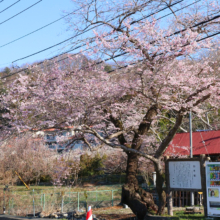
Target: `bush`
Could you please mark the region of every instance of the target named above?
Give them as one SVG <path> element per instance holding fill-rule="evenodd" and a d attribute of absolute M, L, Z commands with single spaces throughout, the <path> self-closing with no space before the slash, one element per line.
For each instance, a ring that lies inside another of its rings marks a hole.
<path fill-rule="evenodd" d="M 80 171 L 79 175 L 81 176 L 85 176 L 100 175 L 104 174 L 104 170 L 101 168 L 104 168 L 104 164 L 103 164 L 106 159 L 106 155 L 102 156 L 102 157 L 97 153 L 94 157 L 90 156 L 87 154 L 82 155 L 80 158 Z"/>

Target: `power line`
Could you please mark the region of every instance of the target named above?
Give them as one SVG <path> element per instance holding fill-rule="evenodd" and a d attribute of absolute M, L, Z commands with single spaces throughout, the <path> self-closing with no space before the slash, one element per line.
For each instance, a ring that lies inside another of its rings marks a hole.
<path fill-rule="evenodd" d="M 0 25 L 1 25 L 6 22 L 17 16 L 22 13 L 26 11 L 37 4 L 41 2 L 43 0 L 41 0 L 39 1 L 25 9 L 11 17 L 0 23 Z"/>
<path fill-rule="evenodd" d="M 100 24 L 98 25 L 97 25 L 91 28 L 87 29 L 82 32 L 75 35 L 74 36 L 67 39 L 56 44 L 51 46 L 39 51 L 24 57 L 18 59 L 12 62 L 13 63 L 17 61 L 19 61 L 27 58 L 32 56 L 43 52 L 57 46 L 62 44 L 70 40 L 83 34 L 95 28 L 103 25 L 104 24 Z M 116 17 L 109 20 L 106 22 L 109 22 L 116 19 L 117 18 L 123 15 L 124 14 L 126 13 L 122 13 L 121 15 L 116 16 Z M 184 0 L 180 0 L 182 1 Z M 144 5 L 143 3 L 142 5 Z"/>
<path fill-rule="evenodd" d="M 83 44 L 81 45 L 76 47 L 70 50 L 58 55 L 53 57 L 49 59 L 46 60 L 51 60 L 61 55 L 65 54 L 81 47 L 85 46 L 87 44 Z M 29 68 L 24 68 L 26 69 L 22 69 L 5 77 L 3 78 L 6 78 L 12 75 L 14 75 L 28 69 Z M 193 4 L 190 4 L 182 8 L 175 11 L 173 12 L 176 12 L 183 9 L 188 7 L 192 5 Z M 173 13 L 170 13 L 157 19 L 155 20 L 160 20 L 160 19 L 165 17 Z M 62 59 L 55 62 L 56 63 L 64 60 L 68 58 L 67 56 L 66 58 L 62 58 Z M 39 65 L 43 63 L 45 61 L 42 61 L 38 63 L 35 65 Z M 71 57 L 75 56 L 76 54 L 80 54 L 78 53 L 71 55 Z M 114 57 L 110 59 L 108 58 L 106 61 L 116 58 Z M 197 0 L 199 1 L 194 2 L 194 4 L 200 1 L 202 0 Z M 48 64 L 48 66 L 50 65 L 52 64 Z M 118 58 L 118 55 L 117 56 Z"/>
<path fill-rule="evenodd" d="M 123 55 L 128 54 L 128 52 L 124 52 L 122 53 L 117 55 L 113 57 L 107 58 L 101 61 L 95 63 L 94 65 L 97 65 L 110 60 L 114 59 Z M 140 60 L 136 62 L 130 63 L 124 66 L 118 68 L 114 70 L 109 71 L 108 73 L 113 72 L 116 70 L 117 70 L 128 67 L 128 65 L 134 65 L 138 63 L 143 61 L 143 59 Z M 205 37 L 198 40 L 195 41 L 198 42 L 199 42 L 203 40 L 208 39 L 220 34 L 220 30 L 219 32 L 217 32 Z M 155 57 L 164 54 L 162 53 L 155 56 Z M 203 24 L 206 22 L 199 22 Z M 188 45 L 187 43 L 186 45 L 182 46 L 184 47 Z"/>
<path fill-rule="evenodd" d="M 202 0 L 198 0 L 181 8 L 174 11 L 174 13 L 175 13 L 184 9 L 188 7 L 201 1 Z M 173 14 L 173 12 L 169 13 L 155 20 L 159 20 L 163 18 Z M 135 21 L 135 23 L 140 21 L 148 17 L 149 16 L 145 17 L 144 15 L 144 17 L 140 19 Z M 178 3 L 183 2 L 181 1 L 174 3 L 168 6 L 171 7 Z M 169 8 L 167 7 L 163 9 L 157 11 L 157 13 L 163 11 L 163 10 Z M 130 25 L 134 23 L 132 22 L 131 22 Z"/>
<path fill-rule="evenodd" d="M 209 22 L 217 19 L 220 18 L 220 15 L 216 15 L 218 16 L 215 16 L 209 19 L 210 20 L 202 21 L 200 22 L 191 27 L 192 28 L 198 27 L 199 26 L 203 24 L 205 24 Z M 172 36 L 180 33 L 187 30 L 186 28 L 180 31 L 175 32 L 172 34 L 166 37 L 171 37 Z"/>
<path fill-rule="evenodd" d="M 14 42 L 16 42 L 16 41 L 28 36 L 40 30 L 42 30 L 42 29 L 51 25 L 68 16 L 71 14 L 76 12 L 81 9 L 85 7 L 86 5 L 83 6 L 76 10 L 56 20 L 42 27 L 31 32 L 27 34 L 12 41 L 0 46 L 0 48 L 1 48 Z M 91 2 L 87 4 L 88 5 L 91 3 L 93 2 Z"/>
<path fill-rule="evenodd" d="M 86 30 L 67 39 L 56 44 L 39 51 L 36 52 L 27 56 L 23 57 L 13 61 L 12 63 L 28 58 L 35 55 L 43 52 L 52 48 L 60 45 L 64 43 L 81 35 L 97 27 L 104 25 L 103 23 L 100 24 Z M 150 14 L 150 15 L 145 16 L 144 20 L 145 18 L 146 20 L 146 18 L 151 16 L 168 8 L 169 7 L 166 7 L 160 10 Z M 106 22 L 109 22 L 116 19 L 121 16 L 123 15 L 120 15 L 116 16 L 116 17 L 109 20 Z M 176 2 L 171 5 L 172 6 L 181 2 L 185 0 L 181 0 L 177 2 Z M 132 22 L 132 24 L 136 23 L 137 22 Z"/>
<path fill-rule="evenodd" d="M 43 61 L 39 62 L 36 64 L 34 65 L 39 65 L 44 63 L 45 61 L 49 61 L 56 58 L 57 57 L 58 57 L 67 53 L 78 48 L 77 46 L 76 48 L 74 48 L 69 51 L 67 51 L 54 57 L 48 59 Z M 27 68 L 23 68 L 20 70 L 10 74 L 6 76 L 0 78 L 1 79 L 3 79 L 19 73 L 29 69 L 28 66 Z M 85 49 L 85 50 L 79 52 L 72 55 L 70 56 L 72 57 L 78 54 L 80 54 L 80 53 L 85 51 L 89 49 Z M 54 63 L 56 63 L 64 60 L 68 58 L 69 57 L 65 57 L 65 58 L 59 60 Z M 51 64 L 47 64 L 47 66 L 53 65 Z"/>
<path fill-rule="evenodd" d="M 60 56 L 68 53 L 73 51 L 74 50 L 84 46 L 86 46 L 86 44 L 81 44 L 81 45 L 71 49 L 55 56 L 49 59 L 46 60 L 51 60 Z M 192 5 L 202 0 L 198 0 L 193 3 L 189 4 L 185 6 L 180 9 L 175 10 L 174 12 L 175 13 Z M 174 13 L 172 11 L 171 13 L 169 13 L 156 19 L 157 20 L 159 20 L 172 14 Z M 63 58 L 59 60 L 58 59 L 55 63 L 62 61 L 66 59 L 68 59 L 68 57 L 64 57 L 66 58 Z M 71 55 L 72 58 L 74 56 L 80 53 L 76 53 L 76 54 Z M 115 40 L 118 37 L 114 37 Z M 94 38 L 90 38 L 92 39 L 92 43 Z M 52 64 L 48 64 L 47 66 L 51 65 Z M 87 50 L 87 49 L 83 51 L 81 52 L 83 52 Z M 131 23 L 134 24 L 134 23 L 135 22 Z M 174 4 L 176 4 L 175 2 Z M 173 6 L 172 4 L 171 6 Z M 160 9 L 159 11 L 161 11 Z M 140 19 L 139 20 L 140 22 Z"/>
<path fill-rule="evenodd" d="M 57 22 L 73 13 L 74 13 L 81 9 L 85 7 L 85 6 L 82 7 L 62 17 L 47 24 L 31 32 L 16 39 L 5 44 L 0 46 L 0 48 L 1 48 L 12 43 L 17 41 L 30 35 L 49 26 Z"/>
<path fill-rule="evenodd" d="M 95 63 L 96 64 L 94 64 L 91 66 L 97 65 L 110 60 L 117 58 L 124 55 L 128 54 L 128 52 L 124 52 L 119 54 L 114 56 L 115 57 L 110 57 Z M 115 71 L 118 70 L 125 68 L 131 65 L 136 65 L 136 64 L 141 62 L 145 59 L 142 59 L 136 62 L 130 63 L 126 65 L 120 67 L 113 70 L 108 71 L 107 73 L 110 73 Z M 219 32 L 213 34 L 205 37 L 198 40 L 195 41 L 198 42 L 199 42 L 206 39 L 211 38 L 219 34 L 220 34 L 220 30 Z M 80 53 L 77 53 L 71 56 L 74 56 Z M 161 55 L 162 55 L 162 53 L 157 55 L 154 57 Z M 72 73 L 75 71 L 71 71 L 68 73 Z M 6 78 L 10 76 L 8 76 L 3 77 Z M 69 57 L 63 59 L 63 60 L 68 58 Z M 52 65 L 50 64 L 46 66 Z M 185 46 L 189 45 L 187 44 L 188 45 L 183 45 Z M 2 76 L 1 80 L 3 78 Z M 42 61 L 41 63 L 43 63 Z M 28 69 L 27 67 L 26 69 Z"/>
<path fill-rule="evenodd" d="M 215 36 L 220 34 L 220 32 L 216 32 L 216 33 L 210 35 L 206 37 L 202 38 L 196 41 L 199 42 L 206 39 L 211 38 Z"/>
<path fill-rule="evenodd" d="M 12 63 L 14 63 L 14 62 L 22 60 L 35 55 L 43 52 L 57 46 L 62 44 L 78 36 L 82 34 L 81 32 L 80 34 L 78 34 L 73 37 L 71 37 L 54 45 L 51 46 L 39 51 L 24 57 L 18 59 L 13 61 Z"/>
<path fill-rule="evenodd" d="M 55 56 L 48 59 L 46 60 L 52 60 L 58 57 L 68 53 L 81 47 L 81 46 L 82 45 L 78 46 L 69 50 Z M 90 49 L 89 47 L 88 49 L 86 49 L 77 53 L 76 53 L 72 55 L 71 56 L 71 57 L 86 51 Z M 55 62 L 56 63 L 64 60 L 68 58 L 68 57 L 64 58 L 63 58 Z M 48 64 L 47 66 L 51 65 L 52 64 Z"/>
<path fill-rule="evenodd" d="M 130 65 L 135 65 L 143 61 L 143 59 L 140 60 L 136 62 L 130 63 L 128 64 L 113 70 L 107 72 L 109 73 L 114 72 L 114 71 L 122 69 L 128 67 Z M 217 32 L 211 35 L 205 37 L 198 40 L 196 41 L 199 42 L 203 40 L 208 39 L 220 34 L 220 30 L 219 32 Z M 186 44 L 185 46 L 187 46 Z M 159 55 L 161 55 L 160 53 Z"/>
<path fill-rule="evenodd" d="M 96 65 L 100 64 L 107 61 L 114 59 L 123 55 L 127 54 L 129 52 L 123 52 L 123 53 L 116 55 L 113 57 L 107 58 L 101 61 L 97 62 L 94 64 L 93 65 L 93 66 Z M 117 68 L 113 70 L 108 71 L 108 73 L 110 73 L 118 70 L 123 69 L 131 65 L 135 65 L 143 61 L 143 59 L 140 60 L 136 62 L 130 63 L 123 66 Z M 4 79 L 12 76 L 13 75 L 14 75 L 29 69 L 30 68 L 24 68 L 14 73 L 12 73 L 6 76 L 1 77 L 1 79 Z M 198 40 L 196 41 L 199 42 L 203 40 L 208 39 L 220 34 L 220 30 L 219 32 L 217 32 L 211 35 L 205 37 Z M 44 61 L 41 62 L 36 65 L 39 65 L 43 63 Z M 80 53 L 78 53 L 76 54 L 71 55 L 74 56 L 76 55 Z M 69 72 L 71 73 L 75 72 L 73 71 Z M 66 59 L 68 58 L 65 58 L 62 60 Z M 185 46 L 187 46 L 186 44 Z M 160 53 L 159 55 L 161 55 Z"/>
<path fill-rule="evenodd" d="M 76 47 L 64 52 L 49 59 L 46 60 L 51 60 L 60 56 L 68 53 L 77 49 L 82 48 L 80 47 L 86 46 L 86 42 L 85 44 L 82 44 Z M 197 0 L 197 1 L 188 5 L 183 7 L 184 8 L 178 9 L 175 11 L 173 12 L 176 12 L 183 9 L 188 7 L 202 0 Z M 155 20 L 159 20 L 165 17 L 171 15 L 169 14 L 173 14 L 172 12 L 170 13 L 165 15 L 161 17 L 160 17 L 157 19 Z M 68 57 L 64 58 L 62 58 L 62 59 L 55 62 L 56 63 L 62 61 L 66 59 L 68 59 Z M 77 55 L 75 54 L 80 54 L 78 53 L 71 55 L 71 57 Z M 94 42 L 93 37 L 92 39 L 93 40 L 89 43 Z M 199 26 L 198 25 L 198 24 L 194 26 L 193 27 Z M 114 39 L 117 39 L 117 37 L 114 37 Z M 87 49 L 83 51 L 81 52 L 83 52 L 87 50 L 89 49 Z M 182 31 L 186 31 L 184 30 L 186 29 L 182 30 Z M 178 34 L 177 32 L 174 34 Z M 133 24 L 135 23 L 133 22 L 132 22 Z M 213 20 L 215 19 L 210 19 Z M 206 22 L 201 22 L 204 23 Z M 167 37 L 169 37 L 168 35 Z M 51 65 L 50 63 L 49 65 Z"/>
<path fill-rule="evenodd" d="M 198 26 L 202 24 L 209 23 L 207 22 L 211 21 L 220 17 L 220 15 L 216 16 L 208 20 L 200 22 L 189 28 L 193 28 Z M 127 54 L 127 52 L 125 52 L 120 54 L 119 54 L 113 57 L 105 59 L 105 60 L 97 62 L 96 64 L 99 64 L 103 62 L 108 61 L 121 56 Z M 25 68 L 23 69 L 22 69 L 16 72 L 1 78 L 1 79 L 6 78 L 21 72 L 26 70 L 29 68 Z M 199 40 L 197 41 L 200 41 L 217 35 L 220 34 L 220 32 L 216 32 L 218 33 L 215 33 L 206 37 L 202 38 Z M 175 33 L 169 36 L 165 36 L 168 37 L 169 37 L 175 34 L 177 34 L 181 32 L 186 30 L 187 29 L 183 29 L 183 30 L 175 32 Z M 57 55 L 57 56 L 51 58 L 48 60 L 51 60 L 61 55 Z M 121 69 L 127 67 L 128 65 L 125 65 L 125 66 L 118 68 Z M 83 45 L 81 45 L 77 47 L 73 49 L 71 50 L 73 50 L 77 49 Z M 63 60 L 68 58 L 69 57 L 65 58 L 64 58 L 61 60 L 55 61 L 58 62 L 59 62 Z M 43 61 L 37 64 L 35 65 L 39 65 L 43 63 L 45 61 Z M 133 64 L 128 64 L 130 65 L 134 65 L 136 63 L 131 63 Z M 66 53 L 67 53 L 67 52 L 60 54 L 62 55 Z M 74 54 L 70 56 L 75 56 L 76 54 Z M 140 62 L 143 60 L 138 61 Z M 160 19 L 162 18 L 157 18 Z M 69 52 L 71 51 L 70 49 Z M 85 43 L 84 45 L 86 45 Z M 78 54 L 80 53 L 76 53 Z"/>
<path fill-rule="evenodd" d="M 5 0 L 1 0 L 0 3 L 4 1 Z"/>
<path fill-rule="evenodd" d="M 18 0 L 18 1 L 9 6 L 3 10 L 1 11 L 0 12 L 1 13 L 5 11 L 11 7 L 19 2 L 21 0 Z"/>
<path fill-rule="evenodd" d="M 87 45 L 85 44 L 78 46 L 72 49 L 70 49 L 70 50 L 55 56 L 49 59 L 46 60 L 51 60 L 66 53 L 70 52 L 81 47 Z M 85 7 L 87 5 L 83 6 L 80 8 L 76 10 L 61 18 L 56 20 L 56 21 L 52 22 L 49 24 L 45 26 L 43 27 L 45 27 L 63 18 L 81 9 Z M 86 32 L 98 26 L 101 26 L 99 25 L 98 25 L 94 27 L 86 31 Z M 35 65 L 39 65 L 43 63 L 45 61 L 43 61 L 37 64 Z M 32 33 L 30 33 L 26 35 L 22 37 L 20 38 L 22 38 L 30 34 Z M 7 45 L 6 44 L 1 46 L 0 47 Z M 15 41 L 19 39 L 17 39 L 13 41 L 14 42 Z M 22 69 L 24 70 L 28 69 L 26 68 L 24 69 Z M 7 44 L 12 43 L 12 42 L 11 42 L 10 42 Z M 84 34 L 82 33 L 78 35 Z M 65 58 L 61 60 L 67 59 Z M 119 17 L 122 15 L 117 16 Z M 112 20 L 116 19 L 114 18 L 115 19 L 110 19 Z M 22 70 L 20 71 L 19 72 L 23 71 Z M 39 30 L 42 28 L 38 29 Z M 182 1 L 184 0 L 180 0 Z M 144 5 L 143 3 L 142 5 Z M 75 35 L 74 37 L 76 37 Z M 13 62 L 15 62 L 14 60 Z M 58 60 L 57 62 L 59 62 Z"/>

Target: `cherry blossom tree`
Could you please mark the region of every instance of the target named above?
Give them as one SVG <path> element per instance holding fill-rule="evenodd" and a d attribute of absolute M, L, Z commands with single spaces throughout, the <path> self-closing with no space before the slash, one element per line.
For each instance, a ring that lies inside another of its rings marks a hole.
<path fill-rule="evenodd" d="M 55 63 L 52 69 L 37 72 L 32 77 L 22 74 L 12 83 L 3 97 L 5 107 L 10 111 L 4 115 L 11 121 L 13 126 L 19 129 L 43 129 L 49 127 L 63 128 L 70 125 L 75 125 L 76 139 L 81 140 L 93 151 L 105 146 L 122 149 L 127 155 L 127 166 L 126 170 L 127 180 L 122 191 L 122 202 L 129 206 L 139 219 L 143 219 L 150 207 L 160 214 L 163 212 L 166 200 L 166 195 L 162 188 L 164 177 L 161 162 L 163 154 L 176 133 L 180 129 L 183 118 L 190 110 L 202 116 L 205 103 L 218 110 L 220 89 L 219 74 L 219 69 L 213 68 L 212 61 L 207 57 L 201 56 L 203 52 L 220 50 L 217 39 L 209 37 L 219 30 L 219 17 L 213 18 L 219 11 L 218 1 L 202 1 L 185 11 L 182 4 L 182 10 L 177 13 L 172 6 L 173 1 L 110 1 L 108 5 L 94 0 L 86 7 L 85 1 L 74 1 L 83 5 L 79 20 L 74 26 L 80 32 L 87 28 L 102 24 L 102 29 L 95 30 L 93 40 L 87 38 L 87 55 L 93 58 L 96 62 L 90 62 L 87 67 L 67 70 L 61 68 Z M 157 176 L 156 186 L 160 201 L 159 208 L 154 204 L 152 195 L 139 187 L 136 176 L 138 169 L 139 158 L 144 158 L 153 162 Z M 151 12 L 166 6 L 174 17 L 168 19 L 165 26 L 156 16 L 135 23 L 137 16 L 147 11 Z M 157 122 L 168 114 L 172 114 L 172 125 L 162 137 L 158 134 L 161 125 Z M 107 73 L 100 63 L 107 57 L 115 60 L 118 70 Z M 121 67 L 121 60 L 116 60 L 119 55 L 125 64 Z M 79 27 L 80 19 L 83 23 Z"/>
<path fill-rule="evenodd" d="M 126 166 L 127 156 L 125 152 L 124 152 L 120 149 L 104 149 L 106 150 L 102 150 L 102 151 L 107 157 L 105 161 L 104 162 L 105 169 L 107 173 L 117 174 L 121 174 L 126 172 Z"/>
<path fill-rule="evenodd" d="M 15 183 L 18 179 L 16 172 L 18 173 L 27 184 L 34 181 L 37 183 L 41 177 L 46 175 L 50 176 L 53 169 L 53 164 L 52 166 L 51 157 L 55 154 L 45 147 L 44 144 L 41 140 L 34 141 L 32 136 L 23 134 L 18 137 L 13 137 L 1 146 L 1 175 L 4 182 L 7 178 L 3 177 L 6 173 L 10 174 L 8 180 L 7 184 L 11 184 Z"/>
<path fill-rule="evenodd" d="M 34 183 L 38 184 L 42 178 L 46 178 L 55 185 L 58 186 L 66 184 L 73 185 L 78 178 L 79 168 L 79 163 L 80 155 L 82 154 L 81 150 L 76 150 L 73 155 L 73 152 L 69 152 L 62 154 L 63 155 L 58 154 L 56 150 L 52 150 L 46 147 L 43 139 L 34 137 L 32 133 L 27 134 L 23 133 L 18 136 L 12 137 L 1 146 L 0 169 L 0 180 L 2 184 L 12 184 L 12 185 L 18 181 L 18 177 L 16 171 L 22 178 L 26 184 Z"/>

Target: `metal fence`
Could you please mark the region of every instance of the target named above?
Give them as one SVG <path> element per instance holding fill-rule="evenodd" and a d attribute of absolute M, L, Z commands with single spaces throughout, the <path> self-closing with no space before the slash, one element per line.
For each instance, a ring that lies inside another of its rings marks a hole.
<path fill-rule="evenodd" d="M 91 205 L 93 208 L 108 207 L 120 204 L 121 198 L 121 189 L 119 184 L 118 186 L 108 190 L 100 190 L 73 192 L 69 191 L 53 192 L 47 192 L 45 193 L 40 190 L 34 190 L 26 192 L 10 192 L 0 195 L 0 213 L 3 212 L 3 207 L 5 207 L 6 214 L 15 215 L 20 215 L 24 216 L 30 214 L 36 214 L 43 211 L 48 212 L 57 212 L 55 211 L 69 212 L 75 210 L 82 211 L 86 210 L 87 205 Z M 174 191 L 173 194 L 173 207 L 183 207 L 189 205 L 189 192 Z M 155 187 L 151 186 L 152 187 L 143 187 L 145 190 L 152 193 L 155 202 L 158 206 L 159 200 Z M 195 205 L 201 205 L 202 201 L 201 202 L 202 196 L 195 192 Z"/>
<path fill-rule="evenodd" d="M 5 206 L 6 214 L 14 215 L 18 215 L 25 216 L 29 214 L 36 214 L 43 211 L 51 213 L 56 211 L 69 212 L 75 210 L 82 211 L 86 210 L 87 205 L 91 205 L 93 208 L 108 207 L 112 206 L 117 205 L 121 202 L 121 185 L 113 185 L 111 186 L 105 186 L 111 189 L 103 190 L 99 189 L 99 187 L 92 191 L 91 190 L 75 192 L 71 191 L 65 191 L 61 189 L 58 190 L 62 192 L 49 191 L 51 192 L 46 191 L 38 190 L 15 192 L 8 192 L 1 196 L 0 197 L 0 214 Z M 156 204 L 160 203 L 157 195 L 155 187 L 150 187 L 148 186 L 145 190 L 152 193 Z"/>
<path fill-rule="evenodd" d="M 190 192 L 188 191 L 173 191 L 172 195 L 173 201 L 173 207 L 182 207 L 189 206 L 191 205 Z M 194 193 L 194 205 L 198 206 L 202 206 L 203 202 L 203 195 L 201 193 L 195 192 Z"/>
<path fill-rule="evenodd" d="M 19 194 L 10 193 L 2 199 L 2 207 L 5 207 L 6 211 L 6 214 L 15 215 L 22 215 L 35 214 L 43 211 L 47 212 L 51 212 L 58 211 L 67 212 L 75 210 L 82 211 L 86 209 L 87 205 L 91 205 L 94 208 L 107 207 L 117 205 L 121 202 L 121 189 L 113 189 L 111 190 L 98 190 L 92 191 L 70 192 L 48 193 L 38 193 L 34 191 L 34 190 L 25 195 Z"/>
<path fill-rule="evenodd" d="M 190 206 L 191 203 L 190 198 L 190 191 L 173 191 L 172 195 L 173 201 L 173 207 L 181 207 Z M 145 185 L 142 188 L 148 192 L 152 193 L 154 200 L 155 204 L 159 205 L 159 198 L 157 193 L 156 188 L 155 186 L 149 186 Z M 203 202 L 203 196 L 202 194 L 198 192 L 194 192 L 194 205 L 197 206 L 202 206 Z M 164 190 L 166 191 L 165 187 Z"/>

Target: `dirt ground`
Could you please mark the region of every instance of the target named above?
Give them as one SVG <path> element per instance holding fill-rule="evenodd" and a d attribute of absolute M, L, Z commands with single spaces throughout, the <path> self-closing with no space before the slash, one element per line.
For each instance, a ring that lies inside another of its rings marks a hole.
<path fill-rule="evenodd" d="M 93 209 L 92 212 L 94 214 L 99 218 L 109 220 L 133 220 L 135 219 L 135 215 L 133 213 L 130 208 L 123 208 L 123 206 L 114 206 L 112 207 L 107 207 L 103 208 Z"/>
<path fill-rule="evenodd" d="M 133 213 L 130 208 L 123 208 L 123 206 L 114 206 L 112 207 L 108 207 L 93 209 L 92 212 L 94 214 L 100 219 L 111 220 L 136 220 L 136 216 Z M 173 210 L 176 211 L 185 211 L 186 208 L 184 207 L 173 207 Z M 202 212 L 200 213 L 203 214 L 204 214 L 204 210 L 202 209 L 198 211 Z M 165 214 L 167 211 L 165 207 L 165 209 Z M 190 218 L 188 219 L 192 219 L 194 218 Z M 199 217 L 195 218 L 198 219 L 198 218 Z"/>

